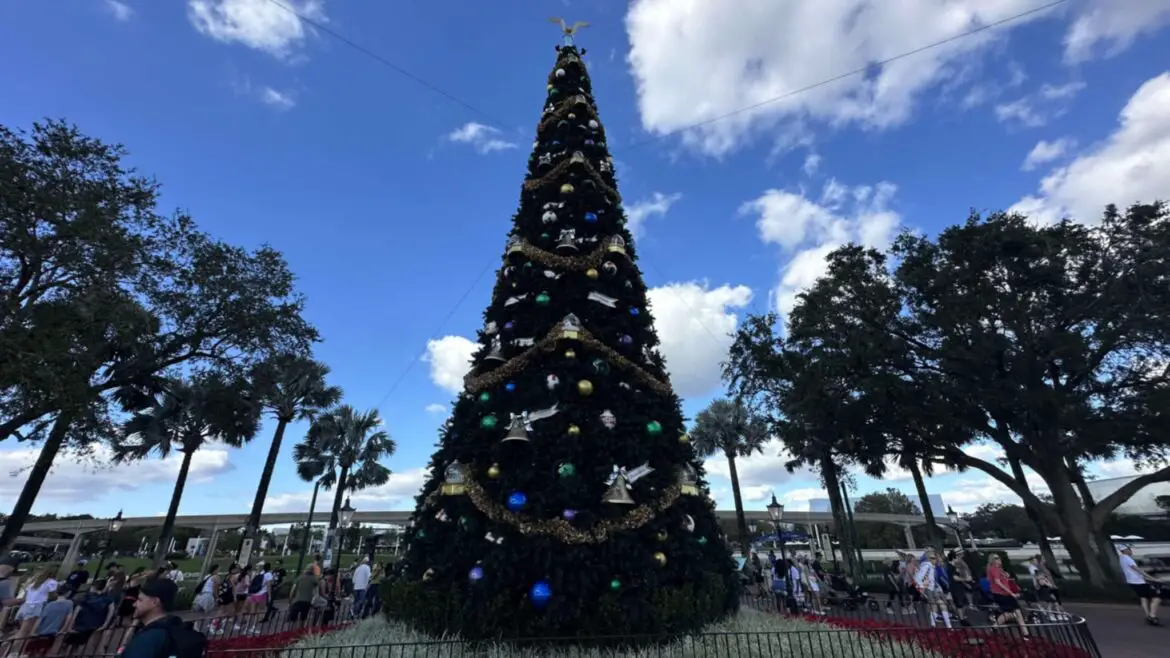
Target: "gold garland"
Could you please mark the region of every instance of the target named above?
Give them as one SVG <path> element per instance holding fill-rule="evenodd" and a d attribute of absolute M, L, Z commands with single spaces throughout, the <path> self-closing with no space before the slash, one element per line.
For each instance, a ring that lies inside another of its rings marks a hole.
<path fill-rule="evenodd" d="M 527 190 L 534 190 L 550 183 L 560 182 L 551 180 L 561 175 L 574 163 L 571 158 L 564 160 L 539 179 L 525 181 L 523 187 Z M 607 193 L 613 196 L 619 205 L 622 201 L 620 194 L 606 183 L 600 175 L 587 160 L 581 162 L 592 179 L 599 186 Z"/>
<path fill-rule="evenodd" d="M 610 239 L 605 239 L 595 250 L 584 256 L 568 257 L 546 251 L 525 241 L 520 242 L 517 247 L 522 254 L 531 260 L 547 266 L 569 271 L 583 271 L 601 266 L 606 257 L 607 253 L 619 253 L 629 258 L 623 247 L 621 251 L 610 251 Z"/>
<path fill-rule="evenodd" d="M 602 521 L 589 530 L 577 530 L 568 521 L 559 518 L 543 520 L 536 520 L 515 514 L 490 500 L 479 484 L 469 478 L 466 485 L 468 496 L 477 509 L 493 521 L 506 523 L 519 529 L 522 534 L 552 536 L 565 544 L 598 544 L 608 539 L 612 532 L 634 530 L 647 524 L 655 515 L 673 505 L 682 492 L 677 484 L 670 486 L 659 500 L 652 503 L 640 505 L 620 519 Z"/>
<path fill-rule="evenodd" d="M 490 372 L 479 375 L 468 374 L 464 380 L 466 390 L 468 394 L 475 394 L 485 389 L 498 386 L 521 371 L 539 351 L 549 352 L 555 349 L 557 341 L 562 338 L 562 329 L 558 323 L 545 337 L 538 341 L 531 347 Z M 670 387 L 653 376 L 636 364 L 594 337 L 585 329 L 581 327 L 578 338 L 574 339 L 593 350 L 603 354 L 618 367 L 630 373 L 641 382 L 656 392 L 662 394 L 670 394 Z"/>
<path fill-rule="evenodd" d="M 585 94 L 577 94 L 562 101 L 554 106 L 552 112 L 538 123 L 537 130 L 538 134 L 544 130 L 555 120 L 559 121 L 567 110 L 572 110 L 576 105 L 575 96 Z M 588 111 L 586 118 L 591 118 L 600 121 L 593 107 L 586 103 L 584 104 Z"/>

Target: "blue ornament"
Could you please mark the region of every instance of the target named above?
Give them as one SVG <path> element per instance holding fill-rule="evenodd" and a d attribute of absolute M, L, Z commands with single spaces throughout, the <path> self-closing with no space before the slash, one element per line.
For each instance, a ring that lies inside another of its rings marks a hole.
<path fill-rule="evenodd" d="M 480 581 L 484 577 L 484 572 L 482 568 L 478 566 L 472 568 L 469 572 L 468 576 L 471 581 L 474 582 Z"/>
<path fill-rule="evenodd" d="M 513 382 L 508 382 L 505 386 L 505 390 L 508 392 L 514 392 L 516 389 L 516 384 Z"/>
<path fill-rule="evenodd" d="M 634 316 L 638 316 L 640 313 L 639 309 L 635 307 L 630 307 L 629 311 L 630 315 Z"/>
<path fill-rule="evenodd" d="M 543 581 L 538 581 L 531 587 L 529 595 L 534 606 L 539 607 L 545 606 L 548 602 L 552 595 L 551 588 L 547 582 Z"/>
<path fill-rule="evenodd" d="M 594 140 L 590 139 L 587 139 L 583 141 L 586 146 L 593 146 L 594 144 Z"/>
<path fill-rule="evenodd" d="M 518 512 L 524 509 L 527 503 L 527 498 L 525 494 L 521 492 L 514 492 L 508 497 L 507 504 L 508 509 L 513 512 Z"/>
<path fill-rule="evenodd" d="M 551 146 L 554 147 L 560 146 L 561 144 L 562 143 L 558 140 L 552 140 L 551 142 Z"/>
<path fill-rule="evenodd" d="M 586 212 L 584 216 L 585 221 L 589 223 L 595 223 L 598 218 L 596 214 L 592 212 Z"/>
<path fill-rule="evenodd" d="M 505 323 L 504 328 L 506 331 L 511 331 L 514 327 L 514 323 L 511 321 L 509 321 Z"/>

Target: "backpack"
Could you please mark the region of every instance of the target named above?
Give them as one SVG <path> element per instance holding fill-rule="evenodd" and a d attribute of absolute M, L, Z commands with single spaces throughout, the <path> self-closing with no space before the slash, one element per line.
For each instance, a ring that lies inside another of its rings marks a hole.
<path fill-rule="evenodd" d="M 229 578 L 225 577 L 221 582 L 218 589 L 217 597 L 222 600 L 233 595 L 233 588 Z"/>
<path fill-rule="evenodd" d="M 258 573 L 253 577 L 249 586 L 249 594 L 255 594 L 259 593 L 263 590 L 264 582 L 264 573 Z"/>
<path fill-rule="evenodd" d="M 173 625 L 166 630 L 169 639 L 164 646 L 165 651 L 161 654 L 157 654 L 155 658 L 206 658 L 207 639 L 205 634 L 194 629 L 192 622 L 186 622 Z"/>

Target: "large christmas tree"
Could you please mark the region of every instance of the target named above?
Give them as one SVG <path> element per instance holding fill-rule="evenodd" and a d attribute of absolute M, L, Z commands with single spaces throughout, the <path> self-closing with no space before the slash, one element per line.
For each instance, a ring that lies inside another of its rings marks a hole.
<path fill-rule="evenodd" d="M 571 44 L 571 27 L 548 79 L 547 95 L 517 212 L 473 364 L 432 461 L 432 477 L 422 491 L 410 530 L 402 575 L 388 593 L 389 614 L 429 633 L 456 633 L 467 638 L 679 633 L 695 630 L 732 612 L 739 601 L 734 569 L 685 428 L 678 398 L 673 394 L 648 309 L 645 288 L 622 210 L 613 168 L 580 50 Z"/>

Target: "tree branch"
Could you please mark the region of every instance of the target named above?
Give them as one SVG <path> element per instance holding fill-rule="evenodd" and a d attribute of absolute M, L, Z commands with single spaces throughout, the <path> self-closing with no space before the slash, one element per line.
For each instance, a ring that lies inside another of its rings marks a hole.
<path fill-rule="evenodd" d="M 1062 530 L 1064 525 L 1059 516 L 1055 514 L 1024 484 L 1017 482 L 1014 478 L 992 463 L 976 457 L 971 456 L 958 450 L 952 449 L 945 452 L 946 456 L 959 464 L 982 471 L 1011 490 L 1015 494 L 1021 498 L 1025 505 L 1033 509 L 1043 517 L 1044 523 L 1054 530 Z M 1170 469 L 1167 469 L 1168 479 L 1170 479 Z"/>
<path fill-rule="evenodd" d="M 1166 466 L 1158 470 L 1141 475 L 1120 487 L 1112 493 L 1099 501 L 1090 513 L 1090 517 L 1095 527 L 1099 527 L 1108 515 L 1143 488 L 1149 485 L 1164 482 L 1170 482 L 1170 466 Z"/>

